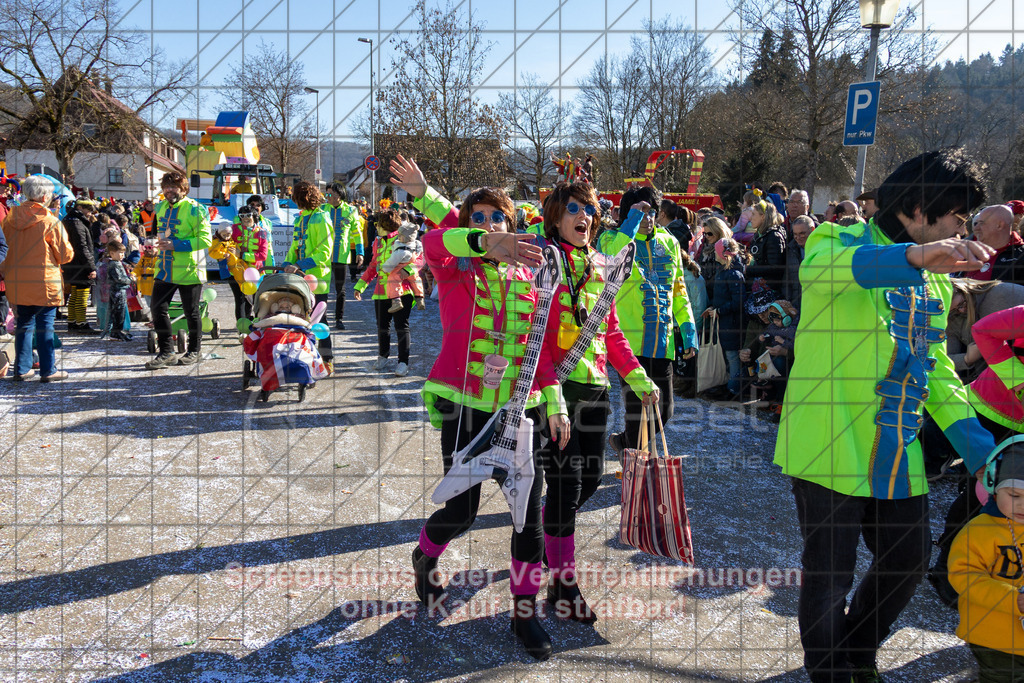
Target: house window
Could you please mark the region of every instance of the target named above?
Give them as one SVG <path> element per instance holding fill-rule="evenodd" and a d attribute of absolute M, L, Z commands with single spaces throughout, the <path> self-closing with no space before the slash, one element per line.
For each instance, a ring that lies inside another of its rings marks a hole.
<path fill-rule="evenodd" d="M 84 123 L 82 127 L 83 133 L 86 137 L 91 138 L 96 136 L 98 132 L 98 125 L 94 123 Z"/>
<path fill-rule="evenodd" d="M 108 185 L 124 185 L 123 169 L 119 168 L 108 168 Z"/>
<path fill-rule="evenodd" d="M 40 174 L 47 174 L 55 178 L 61 178 L 60 172 L 50 167 L 40 164 L 35 164 L 27 163 L 25 166 L 25 175 Z"/>

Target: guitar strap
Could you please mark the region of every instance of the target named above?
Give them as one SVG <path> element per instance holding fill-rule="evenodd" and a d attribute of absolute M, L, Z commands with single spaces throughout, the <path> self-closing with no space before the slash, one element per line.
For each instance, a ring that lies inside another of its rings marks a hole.
<path fill-rule="evenodd" d="M 587 318 L 571 347 L 556 370 L 557 379 L 562 383 L 570 375 L 584 355 L 608 313 L 619 290 L 631 273 L 636 250 L 636 241 L 631 241 L 619 251 L 615 257 L 607 261 L 604 277 L 604 285 L 597 301 Z"/>

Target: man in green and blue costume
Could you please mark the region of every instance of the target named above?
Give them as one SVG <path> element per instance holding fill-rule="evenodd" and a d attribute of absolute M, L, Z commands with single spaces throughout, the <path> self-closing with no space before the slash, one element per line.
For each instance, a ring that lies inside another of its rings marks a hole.
<path fill-rule="evenodd" d="M 990 247 L 962 239 L 969 211 L 985 203 L 985 172 L 959 149 L 950 148 L 922 155 L 901 165 L 878 189 L 879 211 L 868 224 L 822 224 L 809 236 L 799 274 L 803 294 L 801 315 L 774 459 L 791 478 L 803 542 L 799 621 L 806 668 L 812 681 L 880 681 L 875 662 L 877 650 L 928 568 L 931 550 L 926 477 L 918 434 L 926 407 L 973 473 L 981 469 L 995 442 L 979 423 L 945 349 L 945 331 L 952 290 L 947 272 L 979 270 L 990 255 Z M 852 587 L 860 535 L 873 555 L 872 566 L 857 588 L 847 613 L 846 597 Z"/>
<path fill-rule="evenodd" d="M 198 361 L 202 334 L 200 308 L 203 284 L 206 280 L 205 250 L 212 245 L 212 232 L 207 208 L 188 196 L 189 182 L 181 172 L 173 171 L 162 176 L 161 187 L 165 198 L 155 208 L 154 224 L 157 231 L 157 250 L 151 307 L 158 339 L 158 355 L 146 364 L 146 368 L 152 370 L 162 369 L 172 365 L 192 365 Z M 188 325 L 188 346 L 185 354 L 178 358 L 173 353 L 173 335 L 169 313 L 169 305 L 176 291 L 180 294 L 183 313 Z"/>

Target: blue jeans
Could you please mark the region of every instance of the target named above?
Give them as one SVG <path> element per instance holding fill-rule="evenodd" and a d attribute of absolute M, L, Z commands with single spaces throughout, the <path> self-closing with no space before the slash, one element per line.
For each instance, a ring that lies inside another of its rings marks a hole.
<path fill-rule="evenodd" d="M 728 367 L 729 379 L 727 384 L 728 390 L 734 394 L 738 394 L 742 386 L 741 375 L 742 366 L 739 357 L 739 350 L 724 350 L 725 355 Z"/>
<path fill-rule="evenodd" d="M 49 376 L 55 371 L 54 326 L 56 306 L 34 306 L 18 305 L 16 309 L 15 354 L 15 375 L 24 375 L 30 371 L 33 363 L 32 354 L 32 334 L 35 333 L 36 348 L 39 356 L 39 370 L 41 376 Z"/>

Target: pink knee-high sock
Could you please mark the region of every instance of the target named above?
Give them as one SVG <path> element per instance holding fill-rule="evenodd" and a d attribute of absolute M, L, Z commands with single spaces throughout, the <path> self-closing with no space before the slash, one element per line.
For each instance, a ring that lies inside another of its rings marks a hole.
<path fill-rule="evenodd" d="M 510 570 L 510 588 L 512 595 L 519 596 L 537 595 L 542 582 L 543 574 L 541 563 L 526 563 L 512 558 Z"/>
<path fill-rule="evenodd" d="M 564 537 L 557 537 L 544 534 L 545 550 L 550 568 L 555 576 L 562 576 L 567 577 L 575 574 L 575 550 L 574 533 Z"/>
<path fill-rule="evenodd" d="M 430 557 L 439 557 L 444 551 L 448 544 L 439 545 L 431 541 L 427 535 L 424 527 L 421 531 L 419 538 L 419 547 L 424 554 Z"/>

